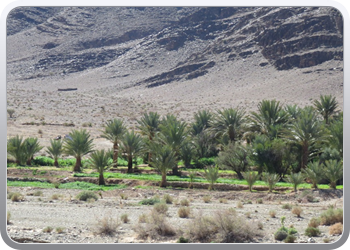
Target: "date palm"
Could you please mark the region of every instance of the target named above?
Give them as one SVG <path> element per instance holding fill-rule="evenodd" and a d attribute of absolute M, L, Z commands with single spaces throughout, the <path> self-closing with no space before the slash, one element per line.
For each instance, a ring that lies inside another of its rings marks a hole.
<path fill-rule="evenodd" d="M 301 172 L 297 173 L 293 173 L 288 176 L 285 178 L 287 182 L 292 183 L 294 188 L 294 192 L 296 193 L 297 192 L 297 188 L 302 182 L 303 184 L 304 178 L 304 177 Z"/>
<path fill-rule="evenodd" d="M 43 147 L 42 146 L 41 147 L 37 138 L 35 138 L 29 137 L 31 138 L 26 138 L 23 143 L 24 149 L 26 153 L 26 164 L 30 166 L 31 164 L 32 159 L 33 161 L 34 154 L 38 153 Z"/>
<path fill-rule="evenodd" d="M 126 128 L 123 122 L 123 120 L 119 119 L 114 119 L 106 122 L 106 124 L 102 134 L 101 137 L 106 139 L 112 142 L 113 144 L 113 162 L 114 166 L 118 166 L 117 165 L 119 150 L 119 144 L 122 138 L 126 131 Z"/>
<path fill-rule="evenodd" d="M 218 178 L 219 178 L 219 168 L 216 166 L 209 166 L 204 169 L 204 175 L 205 179 L 209 182 L 209 186 L 208 188 L 209 190 L 213 190 L 214 188 L 214 183 L 216 183 Z"/>
<path fill-rule="evenodd" d="M 278 174 L 274 173 L 267 173 L 262 176 L 262 179 L 267 185 L 268 183 L 269 189 L 270 194 L 273 190 L 275 186 L 280 179 L 280 176 Z"/>
<path fill-rule="evenodd" d="M 312 182 L 312 188 L 318 189 L 318 184 L 324 177 L 324 172 L 325 172 L 323 164 L 320 164 L 320 162 L 316 161 L 315 162 L 309 163 L 306 168 L 302 170 L 303 174 Z"/>
<path fill-rule="evenodd" d="M 169 170 L 173 169 L 173 168 L 176 164 L 177 163 L 175 153 L 169 145 L 165 145 L 165 146 L 158 144 L 154 144 L 152 158 L 152 167 L 154 167 L 157 171 L 161 173 L 162 177 L 161 184 L 160 182 L 160 187 L 166 187 L 167 183 L 166 182 L 166 175 Z"/>
<path fill-rule="evenodd" d="M 84 129 L 80 130 L 72 130 L 69 134 L 69 135 L 64 141 L 63 146 L 63 150 L 64 154 L 69 155 L 70 155 L 76 158 L 76 162 L 74 167 L 73 170 L 75 172 L 81 172 L 82 163 L 81 161 L 83 156 L 88 154 L 92 152 L 93 150 L 93 139 L 90 139 L 90 134 Z"/>
<path fill-rule="evenodd" d="M 98 150 L 91 153 L 89 161 L 89 164 L 98 171 L 99 175 L 98 185 L 105 185 L 104 175 L 103 175 L 105 170 L 109 167 L 108 160 L 109 162 L 109 157 L 108 153 L 103 150 Z"/>
<path fill-rule="evenodd" d="M 260 178 L 260 174 L 259 174 L 255 172 L 242 172 L 242 174 L 244 178 L 247 182 L 249 187 L 249 191 L 252 192 L 252 188 L 255 182 Z"/>
<path fill-rule="evenodd" d="M 132 173 L 133 171 L 132 167 L 133 161 L 134 158 L 139 155 L 143 153 L 144 147 L 144 143 L 142 137 L 138 134 L 136 134 L 133 129 L 131 132 L 127 131 L 124 135 L 121 142 L 123 153 L 127 156 L 128 166 L 128 173 Z"/>
<path fill-rule="evenodd" d="M 330 181 L 330 187 L 334 189 L 336 189 L 336 185 L 337 181 L 343 178 L 343 165 L 342 161 L 333 160 L 329 160 L 325 162 L 324 174 L 326 178 Z"/>
<path fill-rule="evenodd" d="M 213 130 L 218 138 L 220 137 L 227 136 L 230 142 L 233 143 L 238 140 L 242 136 L 244 128 L 245 122 L 245 113 L 243 110 L 237 109 L 229 108 L 222 110 L 218 110 L 216 115 L 211 125 Z"/>
<path fill-rule="evenodd" d="M 335 98 L 331 95 L 321 95 L 320 98 L 320 100 L 315 100 L 313 103 L 316 108 L 317 111 L 321 114 L 324 119 L 326 124 L 328 125 L 330 120 L 330 118 L 336 114 L 336 110 L 338 107 L 338 103 Z"/>
<path fill-rule="evenodd" d="M 296 121 L 291 125 L 291 129 L 289 133 L 284 136 L 288 138 L 299 147 L 300 153 L 300 157 L 301 155 L 299 166 L 296 172 L 300 171 L 303 168 L 305 168 L 310 158 L 312 158 L 317 152 L 322 142 L 325 142 L 326 136 L 322 125 L 318 119 L 316 114 L 313 109 L 309 107 L 305 107 L 300 113 L 300 115 Z"/>
<path fill-rule="evenodd" d="M 11 156 L 15 158 L 15 162 L 20 165 L 24 165 L 27 159 L 26 158 L 26 152 L 23 145 L 23 137 L 19 137 L 19 135 L 16 135 L 16 136 L 9 138 L 7 142 L 7 153 Z"/>
<path fill-rule="evenodd" d="M 54 166 L 58 167 L 58 159 L 61 155 L 63 152 L 63 145 L 61 141 L 62 140 L 54 140 L 50 139 L 50 146 L 46 148 L 48 149 L 46 151 L 54 160 Z"/>
<path fill-rule="evenodd" d="M 171 115 L 168 115 L 162 122 L 160 126 L 160 131 L 157 136 L 157 140 L 163 145 L 168 145 L 171 147 L 175 154 L 177 162 L 178 162 L 180 160 L 181 154 L 181 149 L 186 142 L 187 136 L 188 136 L 187 123 L 182 121 L 176 120 L 178 119 Z M 173 169 L 173 173 L 174 175 L 178 175 L 178 168 L 177 164 L 176 162 L 176 164 Z"/>
<path fill-rule="evenodd" d="M 149 141 L 151 142 L 154 138 L 156 133 L 159 131 L 160 119 L 160 115 L 156 112 L 148 112 L 150 113 L 145 113 L 141 119 L 137 121 L 139 125 L 137 128 L 141 130 L 141 134 L 147 136 Z M 152 156 L 152 154 L 150 151 L 148 154 L 148 163 L 150 164 Z"/>
<path fill-rule="evenodd" d="M 211 126 L 211 121 L 213 116 L 211 112 L 206 110 L 201 110 L 203 111 L 198 111 L 194 116 L 194 121 L 191 125 L 192 129 L 191 130 L 192 135 L 195 136 L 201 133 L 206 129 L 210 128 Z"/>
<path fill-rule="evenodd" d="M 281 132 L 287 124 L 289 120 L 289 116 L 288 112 L 284 110 L 279 101 L 273 100 L 262 100 L 258 105 L 258 112 L 251 112 L 249 119 L 250 123 L 250 129 L 257 132 L 261 134 L 265 134 L 271 138 L 275 138 L 280 136 Z"/>

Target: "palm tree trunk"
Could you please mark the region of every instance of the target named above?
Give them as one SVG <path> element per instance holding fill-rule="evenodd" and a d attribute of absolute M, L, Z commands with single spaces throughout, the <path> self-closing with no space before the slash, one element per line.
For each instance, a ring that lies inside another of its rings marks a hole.
<path fill-rule="evenodd" d="M 166 187 L 167 183 L 166 182 L 166 172 L 162 172 L 162 180 L 160 186 L 161 187 Z"/>
<path fill-rule="evenodd" d="M 175 175 L 179 175 L 178 166 L 176 162 L 176 166 L 172 168 L 172 174 Z"/>
<path fill-rule="evenodd" d="M 100 172 L 99 175 L 99 180 L 98 185 L 105 185 L 105 180 L 104 179 L 103 172 Z"/>
<path fill-rule="evenodd" d="M 113 146 L 113 159 L 114 167 L 117 167 L 118 158 L 119 148 L 118 144 L 116 141 Z"/>
<path fill-rule="evenodd" d="M 26 165 L 31 166 L 31 158 L 29 158 L 26 163 Z"/>
<path fill-rule="evenodd" d="M 301 168 L 306 168 L 306 167 L 308 160 L 309 151 L 308 148 L 308 144 L 304 144 L 303 146 L 302 157 Z"/>
<path fill-rule="evenodd" d="M 56 158 L 55 157 L 54 166 L 56 167 L 60 166 L 58 164 L 58 159 Z"/>
<path fill-rule="evenodd" d="M 132 156 L 130 155 L 128 155 L 128 169 L 127 173 L 132 173 L 133 172 L 132 169 L 133 171 L 132 166 L 132 162 L 133 164 L 132 160 Z"/>
<path fill-rule="evenodd" d="M 244 178 L 241 172 L 240 171 L 236 171 L 237 175 L 239 179 L 239 180 L 243 180 Z"/>
<path fill-rule="evenodd" d="M 74 167 L 73 172 L 81 172 L 81 156 L 77 156 L 76 159 L 76 163 Z"/>

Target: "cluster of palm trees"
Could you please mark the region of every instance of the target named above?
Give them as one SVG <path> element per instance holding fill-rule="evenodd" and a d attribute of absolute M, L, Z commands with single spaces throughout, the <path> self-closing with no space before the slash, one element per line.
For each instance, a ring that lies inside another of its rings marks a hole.
<path fill-rule="evenodd" d="M 320 166 L 324 166 L 325 162 L 333 161 L 342 166 L 343 150 L 343 115 L 338 110 L 338 104 L 334 97 L 330 95 L 320 96 L 320 100 L 315 100 L 312 106 L 301 108 L 296 105 L 283 105 L 277 100 L 264 100 L 259 103 L 257 111 L 248 113 L 242 109 L 228 108 L 213 112 L 206 110 L 198 111 L 194 116 L 193 122 L 188 123 L 171 114 L 162 117 L 156 112 L 145 113 L 138 121 L 137 131 L 127 129 L 122 119 L 109 120 L 105 125 L 101 136 L 112 142 L 114 147 L 109 151 L 99 150 L 93 152 L 93 141 L 85 130 L 74 130 L 69 134 L 71 139 L 65 139 L 63 143 L 59 141 L 51 141 L 51 145 L 47 151 L 55 160 L 57 165 L 57 154 L 63 153 L 74 156 L 77 160 L 73 171 L 81 171 L 81 157 L 90 153 L 90 162 L 100 173 L 100 184 L 104 184 L 103 172 L 108 166 L 108 161 L 112 155 L 113 165 L 117 165 L 118 156 L 122 155 L 128 160 L 128 173 L 133 172 L 133 162 L 136 157 L 143 157 L 147 163 L 161 173 L 162 177 L 161 186 L 166 186 L 166 173 L 171 170 L 174 175 L 179 174 L 178 163 L 181 159 L 186 167 L 190 167 L 191 163 L 203 158 L 216 157 L 216 163 L 219 168 L 234 170 L 240 179 L 244 178 L 242 173 L 249 171 L 251 166 L 255 166 L 259 174 L 264 173 L 275 173 L 281 177 L 288 173 L 309 172 L 311 177 L 318 169 L 310 167 L 315 161 Z M 18 144 L 10 141 L 20 139 L 17 135 L 16 139 L 11 138 L 8 142 L 8 152 L 21 162 L 21 158 L 17 158 Z M 28 154 L 25 160 L 33 156 Z"/>

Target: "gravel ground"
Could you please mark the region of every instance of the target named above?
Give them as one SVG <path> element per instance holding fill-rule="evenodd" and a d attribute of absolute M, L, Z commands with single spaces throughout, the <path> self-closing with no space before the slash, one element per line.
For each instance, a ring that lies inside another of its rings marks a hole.
<path fill-rule="evenodd" d="M 77 190 L 50 189 L 9 187 L 10 192 L 19 192 L 24 195 L 24 200 L 19 202 L 7 201 L 7 208 L 11 215 L 8 227 L 8 235 L 14 240 L 20 242 L 74 243 L 138 243 L 163 242 L 175 243 L 195 217 L 199 214 L 206 215 L 212 215 L 215 211 L 233 208 L 237 211 L 238 216 L 242 216 L 252 225 L 257 225 L 260 221 L 264 227 L 258 232 L 262 235 L 256 238 L 254 242 L 263 243 L 270 243 L 275 242 L 273 235 L 281 225 L 281 217 L 286 216 L 285 227 L 293 225 L 298 232 L 296 242 L 301 243 L 313 242 L 322 244 L 326 238 L 333 242 L 339 239 L 340 235 L 329 235 L 329 226 L 320 226 L 321 236 L 311 238 L 304 235 L 305 230 L 310 219 L 318 216 L 330 206 L 338 208 L 343 207 L 343 190 L 334 190 L 313 191 L 311 196 L 319 202 L 309 202 L 302 198 L 303 191 L 299 190 L 297 194 L 292 193 L 286 194 L 259 192 L 250 193 L 245 191 L 212 191 L 195 189 L 191 190 L 159 189 L 155 188 L 147 189 L 141 189 L 129 188 L 103 192 L 99 194 L 100 198 L 94 202 L 88 202 L 78 201 L 75 197 L 81 191 Z M 138 202 L 146 198 L 150 198 L 157 194 L 161 199 L 165 193 L 175 198 L 173 204 L 168 204 L 167 219 L 177 232 L 176 236 L 141 239 L 135 231 L 138 224 L 139 216 L 143 213 L 147 214 L 152 210 L 152 206 L 139 205 Z M 118 219 L 120 223 L 115 234 L 111 236 L 104 236 L 96 233 L 96 229 L 104 217 L 111 221 Z M 185 198 L 189 200 L 191 212 L 190 218 L 179 218 L 177 212 L 180 206 L 179 201 Z M 287 203 L 293 205 L 298 204 L 302 209 L 301 217 L 292 214 L 290 210 L 282 209 L 282 205 Z M 129 223 L 122 223 L 119 217 L 123 214 L 128 214 Z M 207 195 L 211 196 L 210 203 L 204 203 L 203 197 Z M 34 196 L 34 191 L 42 190 L 42 196 Z M 273 209 L 276 213 L 276 218 L 272 218 L 269 214 Z M 53 231 L 49 233 L 43 231 L 48 227 L 52 227 Z M 228 203 L 221 203 L 219 199 L 226 199 Z M 239 201 L 243 204 L 243 208 L 238 208 Z M 61 233 L 57 233 L 57 228 L 64 229 Z M 59 199 L 54 199 L 53 195 L 58 195 Z M 258 203 L 258 199 L 262 199 L 263 203 Z M 128 199 L 121 199 L 122 194 Z"/>

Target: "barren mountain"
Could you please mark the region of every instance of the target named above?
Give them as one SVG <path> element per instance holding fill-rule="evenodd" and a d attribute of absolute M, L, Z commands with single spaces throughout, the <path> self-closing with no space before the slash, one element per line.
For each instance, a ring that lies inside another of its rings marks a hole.
<path fill-rule="evenodd" d="M 144 111 L 156 111 L 162 114 L 172 112 L 189 121 L 196 110 L 203 109 L 213 110 L 224 107 L 241 107 L 252 111 L 262 99 L 276 99 L 285 104 L 309 105 L 322 94 L 333 94 L 342 107 L 343 101 L 343 20 L 340 12 L 330 7 L 218 7 L 212 8 L 192 7 L 21 7 L 13 10 L 7 18 L 7 108 L 15 110 L 14 119 L 8 120 L 8 134 L 17 134 L 22 123 L 56 124 L 73 123 L 77 126 L 89 124 L 94 128 L 99 128 L 109 118 L 123 117 L 131 127 L 136 124 L 136 120 Z M 57 91 L 66 88 L 78 88 L 74 91 Z"/>

